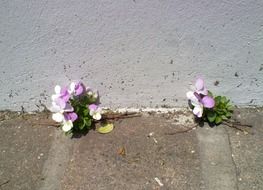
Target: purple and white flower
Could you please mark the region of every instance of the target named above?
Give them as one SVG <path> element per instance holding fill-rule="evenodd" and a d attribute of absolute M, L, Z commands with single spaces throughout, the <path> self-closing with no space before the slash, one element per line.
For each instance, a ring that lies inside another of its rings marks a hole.
<path fill-rule="evenodd" d="M 52 102 L 52 106 L 51 111 L 54 112 L 58 112 L 62 110 L 73 109 L 68 103 L 69 99 L 70 99 L 70 95 L 67 89 L 68 88 L 63 88 L 63 89 L 58 85 L 56 85 L 55 88 L 55 94 L 51 96 Z"/>
<path fill-rule="evenodd" d="M 78 115 L 74 112 L 70 112 L 68 113 L 64 113 L 62 119 L 63 120 L 59 122 L 63 122 L 62 129 L 65 133 L 66 132 L 70 131 L 73 127 L 73 123 L 78 117 Z"/>
<path fill-rule="evenodd" d="M 82 95 L 85 91 L 86 88 L 85 87 L 83 83 L 79 82 L 72 82 L 70 85 L 69 91 L 71 95 L 72 94 L 76 96 Z"/>
<path fill-rule="evenodd" d="M 61 122 L 63 123 L 62 130 L 66 132 L 70 130 L 73 126 L 73 122 L 78 118 L 77 114 L 74 112 L 74 108 L 69 104 L 70 94 L 67 88 L 63 88 L 63 89 L 58 85 L 56 86 L 55 87 L 55 94 L 51 96 L 52 100 L 52 105 L 50 109 L 51 112 L 53 112 L 52 117 L 53 120 L 57 122 Z"/>
<path fill-rule="evenodd" d="M 190 102 L 194 107 L 193 112 L 198 118 L 202 117 L 204 108 L 212 108 L 215 106 L 215 102 L 213 98 L 207 95 L 208 94 L 208 90 L 205 88 L 203 79 L 198 78 L 195 84 L 195 88 L 196 88 L 194 92 L 192 91 L 187 92 L 186 96 L 190 101 Z"/>
<path fill-rule="evenodd" d="M 58 85 L 56 85 L 55 88 L 55 94 L 51 97 L 53 101 L 59 99 L 63 100 L 65 102 L 69 101 L 70 97 L 70 94 L 67 88 L 65 87 L 66 88 L 62 88 Z"/>
<path fill-rule="evenodd" d="M 93 99 L 96 100 L 99 98 L 99 95 L 97 91 L 95 89 L 94 91 L 90 88 L 89 87 L 85 90 L 87 91 L 87 95 Z"/>
<path fill-rule="evenodd" d="M 94 120 L 99 120 L 103 117 L 101 114 L 102 110 L 99 106 L 99 96 L 97 92 L 95 92 L 89 88 L 86 88 L 82 82 L 72 82 L 68 87 L 62 88 L 58 85 L 55 86 L 55 93 L 51 97 L 52 101 L 52 105 L 50 109 L 52 113 L 52 119 L 57 122 L 61 123 L 62 129 L 65 132 L 69 132 L 74 127 L 74 122 L 78 119 L 83 122 L 83 115 L 77 115 L 82 113 L 77 111 L 79 107 L 77 106 L 87 106 L 85 110 L 85 111 L 89 111 L 90 116 L 94 119 L 88 118 Z M 81 96 L 85 97 L 87 98 L 78 98 Z M 87 127 L 91 127 L 88 124 Z M 75 123 L 76 125 L 80 123 Z"/>
<path fill-rule="evenodd" d="M 90 104 L 88 108 L 89 108 L 90 112 L 88 113 L 94 118 L 92 119 L 99 120 L 100 120 L 102 116 L 101 115 L 102 110 L 98 105 L 94 104 Z"/>

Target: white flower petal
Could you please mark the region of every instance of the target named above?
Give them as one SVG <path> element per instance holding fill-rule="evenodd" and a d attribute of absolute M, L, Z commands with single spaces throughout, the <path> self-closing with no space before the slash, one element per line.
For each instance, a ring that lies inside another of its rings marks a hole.
<path fill-rule="evenodd" d="M 57 94 L 55 94 L 51 96 L 52 101 L 54 101 L 60 96 Z"/>
<path fill-rule="evenodd" d="M 49 108 L 50 111 L 54 113 L 59 112 L 60 112 L 60 107 L 55 104 L 53 104 L 55 102 L 52 102 L 52 106 Z"/>
<path fill-rule="evenodd" d="M 68 91 L 71 95 L 75 90 L 76 83 L 75 82 L 71 82 L 70 87 L 68 90 Z"/>
<path fill-rule="evenodd" d="M 94 99 L 97 99 L 98 97 L 98 95 L 95 91 L 92 96 L 93 96 Z"/>
<path fill-rule="evenodd" d="M 56 94 L 60 94 L 61 90 L 61 87 L 58 85 L 56 85 L 55 88 L 55 92 Z"/>
<path fill-rule="evenodd" d="M 200 103 L 197 98 L 194 94 L 194 92 L 190 91 L 189 92 L 188 91 L 186 95 L 187 97 L 191 102 L 191 103 L 193 106 L 197 106 L 201 104 Z"/>
<path fill-rule="evenodd" d="M 68 132 L 69 131 L 73 128 L 73 124 L 72 121 L 68 120 L 70 121 L 65 121 L 63 124 L 62 129 L 64 132 Z"/>
<path fill-rule="evenodd" d="M 192 91 L 188 91 L 186 94 L 187 98 L 191 100 L 194 95 L 194 92 Z"/>
<path fill-rule="evenodd" d="M 200 118 L 201 116 L 202 118 L 203 110 L 203 106 L 195 106 L 193 110 L 193 112 L 196 116 Z"/>
<path fill-rule="evenodd" d="M 89 114 L 91 115 L 89 116 L 93 116 L 95 113 L 95 111 L 94 110 L 90 110 Z"/>
<path fill-rule="evenodd" d="M 52 119 L 57 122 L 62 122 L 64 119 L 64 115 L 61 113 L 56 113 L 52 114 Z"/>
<path fill-rule="evenodd" d="M 192 99 L 191 104 L 196 107 L 197 106 L 202 106 L 202 104 L 197 100 L 193 100 Z"/>
<path fill-rule="evenodd" d="M 102 116 L 101 115 L 99 112 L 96 112 L 93 116 L 94 119 L 96 120 L 100 120 Z"/>

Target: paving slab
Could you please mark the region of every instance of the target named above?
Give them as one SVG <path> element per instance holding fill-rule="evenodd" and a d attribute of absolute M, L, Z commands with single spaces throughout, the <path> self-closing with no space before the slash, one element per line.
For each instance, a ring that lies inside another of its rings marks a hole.
<path fill-rule="evenodd" d="M 205 126 L 196 130 L 197 135 L 199 144 L 199 148 L 201 157 L 202 175 L 204 181 L 204 185 L 205 189 L 221 190 L 222 189 L 233 190 L 237 190 L 237 185 L 236 170 L 232 156 L 232 152 L 231 147 L 229 143 L 229 139 L 226 130 L 223 126 L 219 126 L 211 128 L 210 126 L 206 125 Z"/>
<path fill-rule="evenodd" d="M 50 116 L 46 113 L 27 115 L 21 115 L 9 112 L 0 112 L 0 190 L 7 190 L 17 189 L 22 190 L 38 189 L 67 190 L 82 190 L 96 189 L 100 190 L 127 189 L 131 190 L 148 189 L 202 189 L 206 190 L 215 189 L 262 189 L 263 183 L 262 170 L 263 172 L 262 125 L 262 109 L 243 109 L 236 110 L 235 117 L 242 122 L 255 125 L 252 129 L 253 134 L 245 134 L 232 128 L 222 125 L 212 128 L 208 126 L 198 127 L 187 132 L 174 134 L 175 132 L 184 131 L 195 126 L 191 112 L 185 111 L 164 114 L 146 113 L 141 117 L 114 121 L 115 129 L 111 133 L 103 135 L 91 130 L 87 135 L 71 138 L 64 135 L 62 131 L 49 125 L 51 121 Z"/>
<path fill-rule="evenodd" d="M 20 190 L 37 189 L 38 185 L 44 180 L 44 176 L 42 175 L 42 171 L 44 164 L 48 157 L 48 153 L 52 143 L 53 136 L 53 132 L 54 128 L 45 126 L 35 125 L 32 123 L 40 121 L 45 121 L 45 117 L 42 115 L 30 115 L 30 117 L 23 117 L 14 113 L 5 112 L 1 112 L 0 115 L 0 135 L 0 187 L 1 190 Z"/>
<path fill-rule="evenodd" d="M 172 119 L 169 120 L 162 116 L 145 116 L 138 118 L 133 118 L 120 121 L 115 123 L 116 129 L 111 133 L 104 136 L 92 131 L 86 136 L 76 141 L 71 159 L 67 167 L 66 172 L 62 184 L 62 189 L 68 190 L 75 189 L 96 189 L 100 190 L 127 189 L 197 189 L 201 185 L 200 158 L 198 152 L 198 144 L 196 135 L 194 131 L 185 134 L 167 135 L 165 133 L 174 131 L 184 128 L 172 123 Z M 159 178 L 160 184 L 157 183 Z"/>
<path fill-rule="evenodd" d="M 249 124 L 253 126 L 249 132 L 249 134 L 245 134 L 241 132 L 234 130 L 230 128 L 226 128 L 228 132 L 233 154 L 233 159 L 235 163 L 237 172 L 238 185 L 238 189 L 241 190 L 253 189 L 259 190 L 263 189 L 263 113 L 262 109 L 242 109 L 236 110 L 235 114 L 235 118 L 240 121 L 244 124 Z"/>

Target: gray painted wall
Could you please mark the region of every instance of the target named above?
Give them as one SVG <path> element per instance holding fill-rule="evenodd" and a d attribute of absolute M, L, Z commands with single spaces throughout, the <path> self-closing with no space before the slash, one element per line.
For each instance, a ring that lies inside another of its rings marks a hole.
<path fill-rule="evenodd" d="M 67 84 L 70 80 L 81 79 L 87 84 L 98 89 L 102 96 L 103 106 L 120 107 L 152 107 L 166 105 L 175 107 L 187 105 L 185 95 L 190 83 L 198 76 L 205 78 L 207 86 L 215 92 L 229 96 L 235 104 L 243 106 L 252 105 L 263 105 L 263 0 L 117 0 L 74 0 L 70 1 L 56 0 L 37 1 L 31 0 L 0 0 L 0 7 L 0 97 L 1 101 L 0 110 L 7 109 L 20 110 L 22 105 L 27 111 L 37 110 L 41 102 L 47 104 L 55 84 Z M 219 81 L 218 86 L 214 85 L 214 81 Z"/>

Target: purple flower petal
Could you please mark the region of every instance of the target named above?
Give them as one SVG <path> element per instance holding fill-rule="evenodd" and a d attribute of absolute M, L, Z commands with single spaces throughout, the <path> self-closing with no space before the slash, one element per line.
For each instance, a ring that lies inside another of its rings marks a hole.
<path fill-rule="evenodd" d="M 66 121 L 67 119 L 67 121 L 71 119 L 70 118 L 69 113 L 64 113 L 64 117 Z"/>
<path fill-rule="evenodd" d="M 63 88 L 60 93 L 60 98 L 62 98 L 65 102 L 69 101 L 70 97 L 70 95 L 67 88 Z"/>
<path fill-rule="evenodd" d="M 64 109 L 65 112 L 73 112 L 74 110 L 74 108 L 70 105 L 72 104 L 66 103 L 66 105 Z"/>
<path fill-rule="evenodd" d="M 66 103 L 63 99 L 59 98 L 57 98 L 58 99 L 55 99 L 54 103 L 55 101 L 56 105 L 57 105 L 61 108 L 59 109 L 64 109 L 66 107 Z"/>
<path fill-rule="evenodd" d="M 79 83 L 76 84 L 75 89 L 75 94 L 76 96 L 81 95 L 84 91 L 85 88 L 83 84 L 79 82 Z"/>
<path fill-rule="evenodd" d="M 204 88 L 204 81 L 200 78 L 199 77 L 196 81 L 195 86 L 197 91 L 203 90 Z"/>
<path fill-rule="evenodd" d="M 215 106 L 215 102 L 214 99 L 208 96 L 204 96 L 202 99 L 201 103 L 205 106 L 203 107 L 209 108 L 213 108 Z"/>
<path fill-rule="evenodd" d="M 72 112 L 71 115 L 71 121 L 73 122 L 78 119 L 78 115 L 74 112 Z"/>
<path fill-rule="evenodd" d="M 70 112 L 72 113 L 65 113 L 64 115 L 66 120 L 71 120 L 73 123 L 76 119 L 77 121 L 78 115 L 74 112 Z"/>
<path fill-rule="evenodd" d="M 94 111 L 98 109 L 98 106 L 95 104 L 90 104 L 92 105 L 88 105 L 90 106 L 88 107 L 90 111 Z"/>

